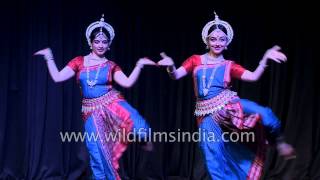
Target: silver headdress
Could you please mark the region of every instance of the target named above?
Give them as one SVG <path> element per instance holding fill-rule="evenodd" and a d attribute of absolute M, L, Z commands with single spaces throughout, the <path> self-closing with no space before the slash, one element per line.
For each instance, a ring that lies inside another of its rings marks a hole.
<path fill-rule="evenodd" d="M 86 35 L 87 41 L 90 47 L 91 45 L 90 36 L 93 30 L 97 28 L 100 28 L 100 33 L 104 33 L 102 32 L 102 28 L 106 29 L 108 32 L 110 36 L 109 45 L 111 44 L 113 39 L 114 39 L 115 33 L 113 27 L 109 24 L 105 22 L 104 21 L 104 15 L 103 13 L 101 18 L 100 21 L 97 21 L 92 23 L 87 27 L 86 31 Z"/>
<path fill-rule="evenodd" d="M 227 44 L 228 46 L 231 42 L 233 38 L 234 32 L 233 34 L 233 30 L 231 26 L 228 22 L 221 20 L 216 13 L 217 12 L 214 12 L 215 16 L 215 18 L 214 20 L 207 23 L 204 27 L 202 31 L 202 38 L 203 42 L 207 45 L 207 38 L 209 34 L 208 33 L 209 29 L 214 25 L 222 25 L 227 31 L 227 36 L 228 40 Z"/>

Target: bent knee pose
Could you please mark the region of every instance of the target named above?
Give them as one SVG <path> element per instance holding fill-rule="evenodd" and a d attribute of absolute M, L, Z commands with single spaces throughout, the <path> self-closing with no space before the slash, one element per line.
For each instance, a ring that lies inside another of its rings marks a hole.
<path fill-rule="evenodd" d="M 102 16 L 101 21 L 96 21 L 89 25 L 86 32 L 86 37 L 89 45 L 92 50 L 88 55 L 75 57 L 60 72 L 57 68 L 50 48 L 41 50 L 35 53 L 35 55 L 43 55 L 46 61 L 51 76 L 55 82 L 63 82 L 75 76 L 81 88 L 83 97 L 82 102 L 82 115 L 85 125 L 85 131 L 90 135 L 93 133 L 99 137 L 95 142 L 87 136 L 86 144 L 90 157 L 90 164 L 92 171 L 93 179 L 106 179 L 111 180 L 120 178 L 117 171 L 119 167 L 118 161 L 128 144 L 126 139 L 128 134 L 142 128 L 146 132 L 149 127 L 147 123 L 135 109 L 129 105 L 123 97 L 113 86 L 114 82 L 125 88 L 129 88 L 135 83 L 139 76 L 140 72 L 144 65 L 156 65 L 151 60 L 144 58 L 140 59 L 131 73 L 129 77 L 124 74 L 119 66 L 113 61 L 106 58 L 105 54 L 109 48 L 115 35 L 114 31 L 111 25 L 105 22 Z M 151 150 L 152 146 L 148 142 L 145 146 L 146 150 Z M 107 139 L 107 135 L 115 134 L 115 139 Z M 144 135 L 136 134 L 142 136 Z"/>
<path fill-rule="evenodd" d="M 276 140 L 279 153 L 287 158 L 291 158 L 294 152 L 293 148 L 281 139 L 280 122 L 270 109 L 259 105 L 254 102 L 239 98 L 236 92 L 231 91 L 229 85 L 232 78 L 253 82 L 258 80 L 263 73 L 267 65 L 267 60 L 272 60 L 280 63 L 286 60 L 286 56 L 279 51 L 281 47 L 275 46 L 267 51 L 260 62 L 258 67 L 252 72 L 233 62 L 235 61 L 224 59 L 223 52 L 231 42 L 233 38 L 233 30 L 229 23 L 222 20 L 216 15 L 214 20 L 207 23 L 203 29 L 202 34 L 202 38 L 209 51 L 201 55 L 193 55 L 183 62 L 182 66 L 176 69 L 173 60 L 164 53 L 160 53 L 163 59 L 158 62 L 158 65 L 167 66 L 167 70 L 171 78 L 177 80 L 185 76 L 190 73 L 193 77 L 195 94 L 197 99 L 195 114 L 200 129 L 207 138 L 212 132 L 217 139 L 215 141 L 211 141 L 205 138 L 200 142 L 200 146 L 204 155 L 208 171 L 212 179 L 259 179 L 261 176 L 265 154 L 265 142 L 264 131 L 268 131 Z M 229 131 L 240 132 L 253 131 L 256 135 L 256 143 L 247 143 L 224 141 L 224 133 Z"/>

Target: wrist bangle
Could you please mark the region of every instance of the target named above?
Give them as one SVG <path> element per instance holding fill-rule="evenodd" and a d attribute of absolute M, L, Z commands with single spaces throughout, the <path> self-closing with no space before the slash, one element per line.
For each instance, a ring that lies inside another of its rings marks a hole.
<path fill-rule="evenodd" d="M 261 63 L 260 61 L 259 66 L 260 67 L 265 68 L 269 66 L 265 64 L 267 63 Z"/>
<path fill-rule="evenodd" d="M 176 69 L 173 65 L 171 70 L 170 71 L 170 67 L 169 65 L 166 69 L 169 74 L 173 74 L 176 70 Z"/>
<path fill-rule="evenodd" d="M 48 61 L 53 61 L 54 59 L 52 56 L 50 57 L 46 57 L 45 60 Z"/>

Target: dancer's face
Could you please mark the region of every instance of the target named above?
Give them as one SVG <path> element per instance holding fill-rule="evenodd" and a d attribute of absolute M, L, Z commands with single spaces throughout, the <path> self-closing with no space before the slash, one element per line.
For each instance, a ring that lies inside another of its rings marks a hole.
<path fill-rule="evenodd" d="M 209 34 L 207 41 L 208 41 L 208 45 L 211 52 L 217 55 L 220 55 L 227 46 L 227 40 L 228 40 L 226 35 L 222 30 L 218 29 L 217 29 L 213 31 Z"/>
<path fill-rule="evenodd" d="M 92 52 L 99 56 L 104 56 L 105 52 L 108 50 L 109 46 L 108 40 L 106 36 L 104 34 L 100 34 L 96 36 L 92 42 Z"/>

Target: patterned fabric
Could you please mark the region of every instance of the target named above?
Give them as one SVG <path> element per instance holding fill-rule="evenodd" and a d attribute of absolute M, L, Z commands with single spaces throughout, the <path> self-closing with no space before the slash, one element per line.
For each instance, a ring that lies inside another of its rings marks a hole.
<path fill-rule="evenodd" d="M 278 119 L 267 109 L 255 103 L 245 100 L 239 98 L 236 93 L 230 90 L 230 83 L 232 78 L 240 79 L 246 69 L 232 61 L 228 60 L 214 64 L 208 64 L 206 67 L 202 64 L 200 55 L 194 55 L 185 60 L 182 65 L 188 73 L 192 73 L 194 85 L 195 94 L 197 98 L 195 112 L 199 128 L 204 131 L 206 136 L 210 136 L 210 133 L 214 133 L 214 135 L 218 140 L 214 142 L 206 140 L 202 140 L 200 144 L 205 160 L 208 171 L 212 179 L 216 180 L 223 179 L 260 179 L 264 164 L 266 149 L 266 139 L 264 130 L 265 126 L 276 134 L 280 128 Z M 223 135 L 228 132 L 231 133 L 241 133 L 243 132 L 254 133 L 254 142 L 229 142 L 223 141 Z M 210 87 L 202 87 L 208 83 L 211 82 Z M 215 73 L 212 80 L 210 78 L 214 71 Z M 204 88 L 209 92 L 204 94 Z"/>
<path fill-rule="evenodd" d="M 135 133 L 134 129 L 143 129 L 145 133 L 149 128 L 149 126 L 141 115 L 132 107 L 128 104 L 120 93 L 113 88 L 113 78 L 114 74 L 122 69 L 112 61 L 108 61 L 100 65 L 96 65 L 88 67 L 84 67 L 84 58 L 80 56 L 70 61 L 67 65 L 75 72 L 77 77 L 77 81 L 80 85 L 83 98 L 82 103 L 82 115 L 85 125 L 85 130 L 88 135 L 97 137 L 97 139 L 92 140 L 92 138 L 86 137 L 86 143 L 90 157 L 90 164 L 93 174 L 93 179 L 98 179 L 119 180 L 120 177 L 117 171 L 119 169 L 119 165 L 118 161 L 128 146 L 128 138 L 132 131 L 135 136 L 141 136 L 146 139 L 144 134 Z M 100 72 L 95 86 L 89 86 L 87 82 L 88 76 L 92 78 L 96 76 L 99 67 Z"/>
<path fill-rule="evenodd" d="M 91 99 L 83 99 L 83 106 L 82 110 L 83 114 L 83 119 L 87 121 L 87 118 L 91 116 L 93 118 L 98 135 L 105 160 L 112 164 L 111 168 L 115 175 L 120 179 L 117 170 L 119 167 L 118 161 L 121 156 L 127 147 L 127 141 L 126 143 L 128 133 L 132 131 L 133 126 L 133 122 L 130 117 L 130 115 L 127 111 L 123 110 L 117 102 L 124 101 L 120 94 L 114 91 L 112 91 L 107 94 L 99 98 Z M 111 137 L 116 137 L 113 139 L 106 139 Z"/>
<path fill-rule="evenodd" d="M 204 100 L 198 100 L 196 103 L 195 113 L 193 113 L 197 116 L 204 116 L 204 115 L 216 113 L 218 111 L 222 109 L 231 101 L 235 99 L 238 99 L 237 93 L 229 90 L 230 89 L 225 89 L 227 90 L 224 90 L 216 96 L 210 99 Z"/>
<path fill-rule="evenodd" d="M 224 108 L 214 113 L 203 116 L 198 116 L 197 121 L 202 131 L 214 133 L 215 138 L 219 138 L 215 142 L 201 141 L 200 146 L 203 151 L 210 176 L 214 179 L 239 179 L 258 180 L 262 175 L 264 164 L 267 145 L 264 129 L 262 125 L 260 115 L 256 114 L 248 114 L 243 111 L 241 101 L 232 102 L 228 103 Z M 220 137 L 225 137 L 225 132 L 229 132 L 228 134 L 245 132 L 254 134 L 254 142 L 239 142 L 225 141 Z M 231 170 L 233 174 L 229 174 Z"/>
<path fill-rule="evenodd" d="M 259 122 L 260 117 L 258 114 L 254 114 L 244 115 L 241 105 L 239 102 L 235 102 L 237 103 L 230 103 L 225 106 L 224 109 L 219 111 L 215 113 L 213 113 L 214 119 L 226 127 L 235 131 L 248 130 L 254 128 L 257 123 L 258 122 Z"/>
<path fill-rule="evenodd" d="M 113 90 L 112 90 L 100 97 L 92 99 L 89 99 L 83 98 L 82 103 L 82 112 L 84 116 L 84 120 L 91 113 L 96 110 L 100 110 L 104 108 L 115 101 L 120 101 L 124 99 L 122 95 L 117 91 Z"/>
<path fill-rule="evenodd" d="M 263 128 L 259 122 L 252 130 L 254 134 L 254 142 L 250 141 L 246 142 L 235 142 L 230 140 L 226 135 L 230 135 L 233 131 L 229 132 L 229 134 L 225 133 L 231 130 L 229 130 L 216 121 L 213 116 L 207 115 L 209 116 L 198 117 L 198 121 L 200 122 L 199 127 L 201 131 L 201 135 L 207 137 L 214 135 L 214 140 L 209 140 L 209 138 L 205 138 L 201 140 L 199 144 L 203 154 L 208 172 L 211 179 L 216 180 L 223 180 L 227 179 L 236 180 L 257 180 L 261 178 L 265 158 L 266 148 L 264 133 Z"/>

